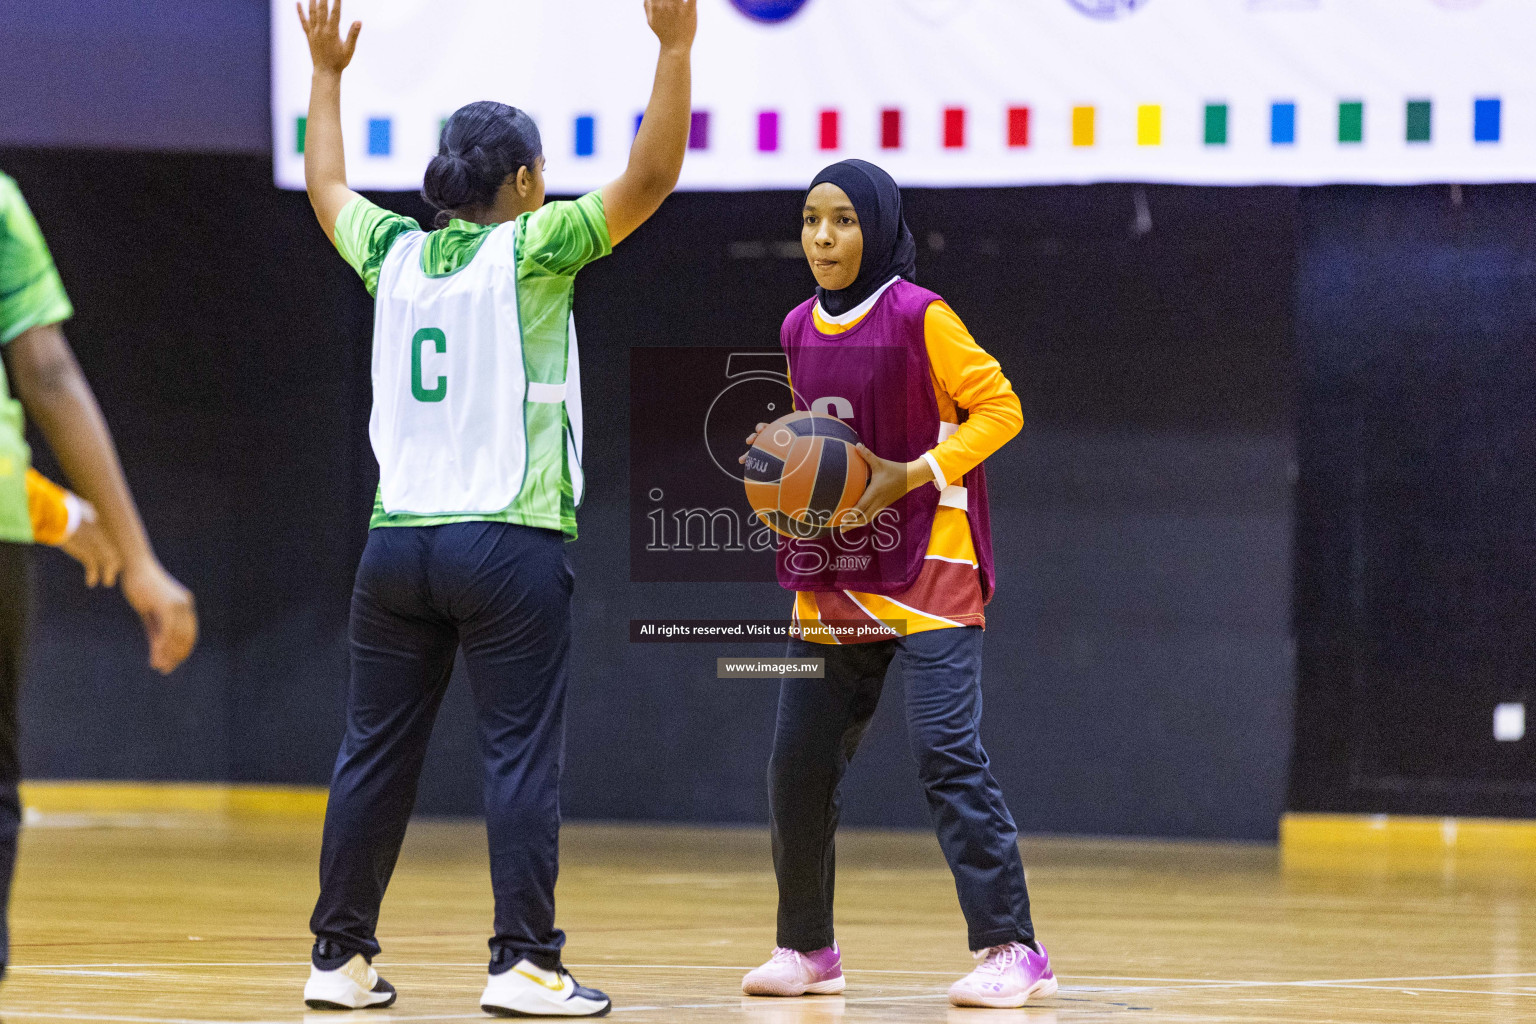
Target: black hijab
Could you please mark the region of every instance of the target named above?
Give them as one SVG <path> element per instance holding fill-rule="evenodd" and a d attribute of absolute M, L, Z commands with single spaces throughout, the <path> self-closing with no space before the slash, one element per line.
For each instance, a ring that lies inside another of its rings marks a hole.
<path fill-rule="evenodd" d="M 811 190 L 823 183 L 830 183 L 843 190 L 851 200 L 859 219 L 864 241 L 863 258 L 858 277 L 853 284 L 843 290 L 831 291 L 818 287 L 817 292 L 822 308 L 831 316 L 841 316 L 861 304 L 895 276 L 915 283 L 917 248 L 913 236 L 905 221 L 901 193 L 894 179 L 882 169 L 867 161 L 852 159 L 829 166 L 818 174 L 811 185 Z"/>

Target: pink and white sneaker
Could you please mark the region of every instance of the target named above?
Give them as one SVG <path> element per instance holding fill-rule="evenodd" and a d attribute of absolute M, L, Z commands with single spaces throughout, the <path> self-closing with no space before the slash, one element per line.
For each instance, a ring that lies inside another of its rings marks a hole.
<path fill-rule="evenodd" d="M 775 948 L 769 961 L 745 975 L 742 984 L 742 991 L 748 995 L 779 996 L 800 996 L 810 994 L 835 994 L 844 991 L 846 983 L 841 970 L 840 949 L 835 944 L 809 953 L 802 953 L 782 947 Z"/>
<path fill-rule="evenodd" d="M 949 1001 L 956 1006 L 1003 1008 L 1022 1007 L 1030 998 L 1051 996 L 1057 993 L 1058 984 L 1053 974 L 1048 954 L 1042 945 L 1039 953 L 1018 941 L 982 950 L 973 954 L 980 962 L 972 972 L 952 985 L 949 991 Z"/>

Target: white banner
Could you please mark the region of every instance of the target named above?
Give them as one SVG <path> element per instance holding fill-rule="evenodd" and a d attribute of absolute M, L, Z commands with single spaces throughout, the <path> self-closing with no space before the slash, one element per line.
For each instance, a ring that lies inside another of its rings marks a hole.
<path fill-rule="evenodd" d="M 854 155 L 875 160 L 909 186 L 988 186 L 1136 181 L 1208 185 L 1536 181 L 1536 0 L 700 0 L 693 135 L 681 187 L 693 189 L 803 188 L 825 164 Z M 640 0 L 347 0 L 345 19 L 365 22 L 360 44 L 342 91 L 350 182 L 357 188 L 415 190 L 436 147 L 442 119 L 465 102 L 494 98 L 529 110 L 543 130 L 551 192 L 576 193 L 600 186 L 620 174 L 653 77 L 656 42 L 646 27 Z M 277 184 L 303 188 L 301 147 L 311 65 L 291 0 L 273 0 L 274 147 Z"/>

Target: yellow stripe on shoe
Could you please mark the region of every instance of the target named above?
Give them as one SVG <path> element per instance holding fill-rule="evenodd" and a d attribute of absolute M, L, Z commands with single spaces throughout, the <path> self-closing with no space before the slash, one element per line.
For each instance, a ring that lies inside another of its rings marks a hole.
<path fill-rule="evenodd" d="M 611 1010 L 611 1000 L 602 992 L 580 986 L 566 970 L 548 971 L 524 958 L 504 973 L 490 975 L 481 997 L 481 1010 L 494 1015 L 506 1017 L 604 1017 Z"/>

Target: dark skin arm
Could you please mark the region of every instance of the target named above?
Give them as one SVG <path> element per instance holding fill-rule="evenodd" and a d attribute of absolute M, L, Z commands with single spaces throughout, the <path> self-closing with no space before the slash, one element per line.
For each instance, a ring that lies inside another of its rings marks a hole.
<path fill-rule="evenodd" d="M 603 189 L 604 206 L 611 242 L 617 245 L 655 213 L 677 185 L 686 153 L 691 121 L 691 50 L 697 26 L 697 0 L 645 0 L 646 19 L 661 44 L 652 95 L 632 146 L 626 171 Z"/>
<path fill-rule="evenodd" d="M 126 481 L 107 424 L 63 334 L 56 324 L 30 329 L 3 348 L 5 366 L 16 395 L 31 420 L 39 427 L 75 491 L 93 505 L 99 520 L 121 557 L 121 586 L 125 598 L 142 619 L 149 641 L 151 666 L 162 673 L 170 673 L 188 657 L 197 639 L 197 618 L 191 593 L 164 570 L 154 553 Z"/>
<path fill-rule="evenodd" d="M 328 238 L 334 242 L 335 224 L 345 205 L 358 196 L 347 186 L 340 107 L 341 76 L 354 55 L 362 24 L 354 21 L 345 37 L 340 36 L 341 4 L 338 0 L 332 8 L 326 0 L 309 0 L 307 17 L 303 3 L 297 4 L 300 21 L 309 43 L 314 67 L 305 143 L 305 170 L 307 191 L 317 218 Z"/>

